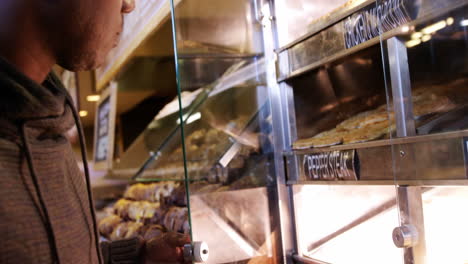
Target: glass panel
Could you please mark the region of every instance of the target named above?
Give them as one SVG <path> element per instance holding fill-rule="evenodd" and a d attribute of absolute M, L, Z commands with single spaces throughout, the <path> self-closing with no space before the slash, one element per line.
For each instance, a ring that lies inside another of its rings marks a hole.
<path fill-rule="evenodd" d="M 162 159 L 158 162 L 169 164 L 173 162 L 185 161 L 183 166 L 177 168 L 186 170 L 186 180 L 189 184 L 189 199 L 185 202 L 189 208 L 193 241 L 202 241 L 207 243 L 209 248 L 209 258 L 207 263 L 246 263 L 251 260 L 269 263 L 273 257 L 272 232 L 269 211 L 270 206 L 267 180 L 276 177 L 270 165 L 272 161 L 271 128 L 270 106 L 265 78 L 265 69 L 262 46 L 262 27 L 255 18 L 258 17 L 255 1 L 245 0 L 184 0 L 174 7 L 173 12 L 179 91 L 189 91 L 203 86 L 207 90 L 206 98 L 193 112 L 183 114 L 182 137 L 174 137 L 169 149 L 171 161 Z"/>
<path fill-rule="evenodd" d="M 394 180 L 394 149 L 391 144 L 396 135 L 396 123 L 390 74 L 387 57 L 384 52 L 378 35 L 384 31 L 376 17 L 369 16 L 369 25 L 363 25 L 365 16 L 376 10 L 382 11 L 381 1 L 346 1 L 343 8 L 334 10 L 320 9 L 324 16 L 309 26 L 309 31 L 315 28 L 324 30 L 295 46 L 289 54 L 290 66 L 304 71 L 284 81 L 284 85 L 292 88 L 294 95 L 294 121 L 291 125 L 293 140 L 289 155 L 293 155 L 298 167 L 298 179 L 290 178 L 300 184 L 308 184 L 294 186 L 294 205 L 300 255 L 320 263 L 404 263 L 403 250 L 396 247 L 392 239 L 392 230 L 399 225 L 400 212 Z M 302 59 L 302 57 L 316 57 L 317 61 Z M 391 9 L 388 3 L 384 3 L 387 11 Z M 368 34 L 364 36 L 363 30 L 370 30 Z"/>
<path fill-rule="evenodd" d="M 341 19 L 343 14 L 367 1 L 364 0 L 330 0 L 326 1 L 320 0 L 280 0 L 275 2 L 277 9 L 277 14 L 279 41 L 280 46 L 282 47 L 297 40 L 310 32 L 315 32 L 320 29 L 326 27 L 331 21 Z"/>
<path fill-rule="evenodd" d="M 163 160 L 167 160 L 172 151 L 174 138 L 180 141 L 180 132 L 179 109 L 178 98 L 175 99 L 164 107 L 154 118 L 144 131 L 137 138 L 123 155 L 120 160 L 116 162 L 112 172 L 114 177 L 122 177 L 127 179 L 132 177 L 140 181 L 153 181 L 180 180 L 184 180 L 183 169 L 178 172 L 163 169 L 168 166 L 168 162 Z M 184 115 L 189 115 L 196 110 L 201 103 L 207 98 L 207 92 L 202 88 L 192 92 L 187 92 L 183 94 L 183 109 Z"/>
<path fill-rule="evenodd" d="M 402 37 L 408 49 L 408 61 L 410 70 L 413 104 L 413 116 L 416 123 L 418 135 L 423 135 L 450 132 L 468 129 L 467 107 L 468 103 L 468 35 L 467 31 L 468 25 L 468 6 L 456 8 L 455 3 L 448 7 L 451 11 L 438 15 L 435 9 L 430 15 L 430 19 L 426 19 L 412 28 L 409 33 Z"/>
<path fill-rule="evenodd" d="M 296 111 L 297 134 L 298 140 L 293 145 L 293 149 L 301 149 L 320 148 L 346 144 L 361 143 L 389 137 L 394 126 L 389 125 L 386 101 L 387 97 L 384 74 L 382 66 L 380 46 L 374 46 L 335 62 L 321 66 L 320 68 L 287 82 L 294 88 L 294 98 Z"/>
<path fill-rule="evenodd" d="M 393 228 L 398 225 L 397 203 L 394 186 L 347 186 L 325 185 L 317 185 L 313 186 L 295 186 L 294 191 L 295 208 L 296 212 L 298 240 L 300 251 L 303 255 L 322 262 L 338 264 L 346 264 L 357 263 L 361 264 L 386 263 L 392 264 L 397 263 L 402 263 L 401 251 L 394 246 L 391 237 Z"/>
<path fill-rule="evenodd" d="M 382 35 L 381 41 L 383 54 L 386 59 L 385 66 L 392 95 L 391 106 L 396 123 L 395 137 L 391 140 L 394 181 L 397 189 L 400 220 L 400 229 L 396 229 L 397 234 L 403 231 L 410 239 L 404 250 L 404 263 L 466 263 L 465 250 L 458 246 L 465 241 L 466 229 L 462 219 L 467 217 L 455 208 L 465 200 L 466 187 L 442 187 L 466 185 L 467 174 L 466 165 L 466 138 L 468 126 L 466 115 L 466 106 L 468 102 L 468 36 L 465 22 L 468 12 L 467 1 L 453 1 L 425 0 L 400 2 L 407 10 L 412 10 L 409 21 Z M 387 1 L 379 0 L 382 5 Z M 379 24 L 385 24 L 383 18 Z"/>

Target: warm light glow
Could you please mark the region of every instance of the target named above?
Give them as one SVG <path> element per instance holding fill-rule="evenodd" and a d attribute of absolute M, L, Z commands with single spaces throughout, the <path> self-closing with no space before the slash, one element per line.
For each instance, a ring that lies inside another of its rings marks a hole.
<path fill-rule="evenodd" d="M 419 39 L 414 39 L 416 40 L 411 40 L 406 42 L 406 47 L 411 48 L 420 44 L 421 42 L 421 40 Z"/>
<path fill-rule="evenodd" d="M 427 249 L 426 264 L 438 264 L 445 263 L 450 264 L 454 263 L 461 264 L 468 263 L 468 251 L 465 249 L 468 241 L 468 228 L 466 224 L 468 220 L 468 211 L 459 209 L 465 207 L 468 200 L 467 189 L 466 187 L 439 186 L 423 194 L 423 205 L 426 247 Z"/>
<path fill-rule="evenodd" d="M 468 19 L 464 19 L 466 20 L 462 20 L 460 23 L 460 25 L 464 27 L 468 26 Z"/>
<path fill-rule="evenodd" d="M 422 33 L 427 34 L 431 34 L 444 28 L 447 26 L 447 22 L 444 20 L 431 25 L 421 30 Z"/>
<path fill-rule="evenodd" d="M 185 125 L 187 125 L 196 121 L 200 119 L 201 119 L 201 114 L 202 113 L 198 112 L 196 113 L 195 113 L 191 115 L 187 118 L 187 115 L 185 115 L 183 116 L 183 120 L 187 120 L 185 122 Z M 181 125 L 180 124 L 180 119 L 177 119 L 177 124 Z"/>
<path fill-rule="evenodd" d="M 446 21 L 447 25 L 449 25 L 449 26 L 453 24 L 454 23 L 454 19 L 451 17 L 447 18 Z"/>
<path fill-rule="evenodd" d="M 99 101 L 100 97 L 99 95 L 90 95 L 86 97 L 88 102 L 95 102 Z"/>
<path fill-rule="evenodd" d="M 410 29 L 409 26 L 403 26 L 401 29 L 402 32 L 405 33 L 409 32 Z"/>
<path fill-rule="evenodd" d="M 416 32 L 412 34 L 411 37 L 413 39 L 419 39 L 423 37 L 423 33 L 420 32 Z"/>
<path fill-rule="evenodd" d="M 430 40 L 431 39 L 431 35 L 425 35 L 421 38 L 422 42 L 426 42 Z"/>
<path fill-rule="evenodd" d="M 82 117 L 86 117 L 88 115 L 88 111 L 85 111 L 83 110 L 79 112 L 79 116 Z"/>

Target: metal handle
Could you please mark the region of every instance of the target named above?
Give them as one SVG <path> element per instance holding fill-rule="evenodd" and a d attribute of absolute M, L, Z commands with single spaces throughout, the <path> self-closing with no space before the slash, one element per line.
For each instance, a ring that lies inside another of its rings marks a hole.
<path fill-rule="evenodd" d="M 413 247 L 417 245 L 419 240 L 419 236 L 416 227 L 415 227 L 411 225 L 402 225 L 404 226 L 397 227 L 394 229 L 392 235 L 395 246 L 399 248 L 408 248 Z"/>
<path fill-rule="evenodd" d="M 184 259 L 188 262 L 203 263 L 207 262 L 209 255 L 209 249 L 208 245 L 204 242 L 193 242 L 192 244 L 188 244 L 184 245 Z"/>

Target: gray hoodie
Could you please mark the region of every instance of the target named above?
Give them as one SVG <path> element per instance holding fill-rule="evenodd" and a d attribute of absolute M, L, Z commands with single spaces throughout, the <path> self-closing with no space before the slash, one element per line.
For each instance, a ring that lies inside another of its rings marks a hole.
<path fill-rule="evenodd" d="M 134 240 L 122 242 L 113 246 L 106 246 L 103 251 L 104 258 L 100 258 L 101 252 L 97 245 L 99 241 L 92 201 L 87 165 L 85 163 L 85 177 L 78 168 L 70 143 L 64 134 L 76 124 L 80 133 L 81 145 L 84 149 L 81 125 L 79 119 L 66 91 L 60 82 L 53 74 L 49 75 L 44 83 L 40 85 L 29 79 L 0 57 L 0 226 L 0 263 L 20 263 L 24 264 L 35 263 L 136 263 L 138 256 L 138 242 Z M 85 153 L 82 149 L 82 155 L 86 161 Z"/>

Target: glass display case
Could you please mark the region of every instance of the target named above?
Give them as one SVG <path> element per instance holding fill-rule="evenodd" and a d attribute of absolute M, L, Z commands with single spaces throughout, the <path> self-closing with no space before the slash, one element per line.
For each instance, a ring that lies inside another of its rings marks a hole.
<path fill-rule="evenodd" d="M 184 0 L 171 3 L 176 69 L 179 96 L 160 113 L 127 151 L 111 173 L 113 177 L 132 179 L 140 189 L 170 182 L 177 184 L 158 188 L 171 189 L 157 200 L 151 191 L 150 201 L 180 206 L 168 211 L 183 218 L 161 217 L 166 229 L 190 233 L 193 241 L 206 243 L 204 263 L 416 263 L 468 263 L 468 255 L 464 247 L 468 239 L 467 214 L 463 208 L 468 199 L 468 120 L 465 115 L 468 98 L 468 0 L 294 0 Z M 138 201 L 139 195 L 130 188 L 124 196 Z"/>

